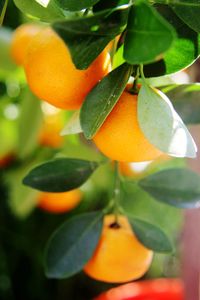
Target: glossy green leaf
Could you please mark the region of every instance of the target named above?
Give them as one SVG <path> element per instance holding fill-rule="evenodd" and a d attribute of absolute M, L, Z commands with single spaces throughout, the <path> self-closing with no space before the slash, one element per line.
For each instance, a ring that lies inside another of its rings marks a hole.
<path fill-rule="evenodd" d="M 148 176 L 144 178 L 139 181 L 139 186 L 157 200 L 176 207 L 183 208 L 195 208 L 200 206 L 200 176 L 192 171 L 185 169 L 178 168 L 176 169 L 169 169 L 158 172 Z"/>
<path fill-rule="evenodd" d="M 47 277 L 52 278 L 65 278 L 69 277 L 82 270 L 84 266 L 91 257 L 95 249 L 99 239 L 101 233 L 102 227 L 102 212 L 93 212 L 91 213 L 86 213 L 82 215 L 75 216 L 75 217 L 68 220 L 58 229 L 55 232 L 50 239 L 49 243 L 47 248 L 45 261 L 46 269 L 46 273 Z"/>
<path fill-rule="evenodd" d="M 200 17 L 199 19 L 200 11 L 200 1 L 198 0 L 181 0 L 181 3 L 178 3 L 176 6 L 176 3 L 171 5 L 171 6 L 177 15 L 190 27 L 195 31 L 199 33 L 200 33 Z"/>
<path fill-rule="evenodd" d="M 194 141 L 187 128 L 184 124 L 179 116 L 174 109 L 170 101 L 165 94 L 155 88 L 151 87 L 144 83 L 141 88 L 139 92 L 138 99 L 138 118 L 140 126 L 144 134 L 152 144 L 162 151 L 172 156 L 179 157 L 196 157 L 197 148 Z"/>
<path fill-rule="evenodd" d="M 87 8 L 91 7 L 98 2 L 100 1 L 98 0 L 67 0 L 57 0 L 58 5 L 64 9 L 71 11 L 78 11 Z"/>
<path fill-rule="evenodd" d="M 29 173 L 24 179 L 23 182 L 24 184 L 36 189 L 43 191 L 52 192 L 62 192 L 71 190 L 76 188 L 80 186 L 85 182 L 98 166 L 98 163 L 90 161 L 76 159 L 64 158 L 53 160 L 36 167 L 32 170 Z"/>
<path fill-rule="evenodd" d="M 139 0 L 141 1 L 136 1 L 136 5 L 132 7 L 129 16 L 126 37 L 125 35 L 124 52 L 124 58 L 128 63 L 133 64 L 148 63 L 157 60 L 158 56 L 163 55 L 171 46 L 174 40 L 176 35 L 174 29 L 147 1 L 143 1 Z"/>
<path fill-rule="evenodd" d="M 166 87 L 163 88 L 163 90 L 170 99 L 172 102 L 175 109 L 181 117 L 186 124 L 199 124 L 200 122 L 200 84 L 196 83 L 198 84 L 192 84 L 174 85 Z"/>
<path fill-rule="evenodd" d="M 76 19 L 61 22 L 57 22 L 52 25 L 53 29 L 58 33 L 67 45 L 70 51 L 73 61 L 75 65 L 78 69 L 87 69 L 89 66 L 102 51 L 105 47 L 112 39 L 123 31 L 126 25 L 129 8 L 129 5 L 114 9 L 112 11 L 108 10 L 102 12 L 91 16 L 75 18 Z"/>
<path fill-rule="evenodd" d="M 38 140 L 39 132 L 41 129 L 43 118 L 42 112 L 41 109 L 41 101 L 35 96 L 34 96 L 28 88 L 26 88 L 22 96 L 23 100 L 22 100 L 20 113 L 18 125 L 19 126 L 18 135 L 19 135 L 18 142 L 18 150 L 19 156 L 20 158 L 24 158 L 31 154 L 36 147 L 38 147 Z M 31 117 L 31 122 L 30 119 L 30 115 Z"/>
<path fill-rule="evenodd" d="M 87 96 L 82 106 L 80 116 L 81 126 L 83 130 L 84 134 L 86 138 L 90 139 L 94 136 L 109 114 L 117 102 L 123 91 L 132 72 L 132 68 L 126 64 L 124 64 L 119 67 L 115 69 L 111 72 L 99 82 Z"/>
<path fill-rule="evenodd" d="M 136 236 L 141 243 L 148 248 L 156 252 L 160 252 L 163 253 L 172 252 L 173 249 L 170 241 L 166 234 L 158 227 L 145 221 L 135 218 L 129 217 L 129 221 Z"/>
<path fill-rule="evenodd" d="M 57 19 L 64 18 L 65 16 L 65 14 L 63 10 L 57 5 L 55 0 L 51 0 L 46 8 L 41 5 L 34 0 L 14 0 L 15 5 L 19 8 L 18 9 L 22 11 L 22 13 L 23 13 L 30 16 L 35 17 L 41 20 L 42 21 L 47 21 L 47 22 L 56 20 Z"/>
<path fill-rule="evenodd" d="M 198 34 L 189 27 L 179 18 L 177 16 L 174 12 L 169 6 L 165 5 L 158 5 L 157 8 L 159 12 L 175 29 L 177 33 L 177 37 L 172 46 L 165 54 L 163 59 L 159 60 L 158 62 L 147 65 L 145 65 L 144 70 L 145 76 L 148 77 L 161 76 L 161 75 L 174 73 L 181 70 L 185 68 L 191 64 L 196 60 L 200 53 L 200 38 Z"/>

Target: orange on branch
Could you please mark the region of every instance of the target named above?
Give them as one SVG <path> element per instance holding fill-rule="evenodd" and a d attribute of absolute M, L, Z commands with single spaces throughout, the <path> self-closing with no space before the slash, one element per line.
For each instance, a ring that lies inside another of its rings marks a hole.
<path fill-rule="evenodd" d="M 82 198 L 82 193 L 79 189 L 75 189 L 70 191 L 58 193 L 54 193 L 44 192 L 40 193 L 38 200 L 38 207 L 48 212 L 55 213 L 60 213 L 67 212 L 75 208 L 80 202 Z"/>
<path fill-rule="evenodd" d="M 89 261 L 84 268 L 85 273 L 94 279 L 106 282 L 121 283 L 140 278 L 148 269 L 151 263 L 153 255 L 153 252 L 141 244 L 137 239 L 126 217 L 122 216 L 117 217 L 119 222 L 115 223 L 115 215 L 106 215 L 104 221 L 103 230 L 99 241 L 96 249 L 92 257 Z"/>
<path fill-rule="evenodd" d="M 105 49 L 86 70 L 78 70 L 73 63 L 68 49 L 63 40 L 50 28 L 46 28 L 34 37 L 34 38 L 29 46 L 25 66 L 25 71 L 28 83 L 33 93 L 40 98 L 59 108 L 71 110 L 80 108 L 86 96 L 90 91 L 110 70 L 110 57 L 107 50 Z"/>
<path fill-rule="evenodd" d="M 141 129 L 140 129 L 137 117 L 137 95 L 133 95 L 127 91 L 124 91 L 119 100 L 93 139 L 98 149 L 105 155 L 113 160 L 128 162 L 139 162 L 153 160 L 160 156 L 162 152 L 150 143 L 144 135 Z"/>
<path fill-rule="evenodd" d="M 17 65 L 23 65 L 26 55 L 28 47 L 33 37 L 40 31 L 42 27 L 36 24 L 30 24 L 26 23 L 28 24 L 23 24 L 16 29 L 13 34 L 11 42 L 11 47 L 10 52 L 11 50 L 11 56 Z"/>

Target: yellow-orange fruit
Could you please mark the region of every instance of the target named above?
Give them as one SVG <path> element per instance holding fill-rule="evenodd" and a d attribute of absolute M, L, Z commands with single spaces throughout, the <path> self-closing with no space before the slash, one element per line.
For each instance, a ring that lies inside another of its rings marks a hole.
<path fill-rule="evenodd" d="M 40 193 L 38 200 L 38 207 L 46 211 L 53 213 L 60 213 L 67 212 L 71 210 L 77 206 L 80 202 L 82 197 L 82 193 L 79 189 L 75 189 L 70 191 L 59 193 L 54 193 L 44 192 Z"/>
<path fill-rule="evenodd" d="M 113 160 L 129 162 L 137 162 L 153 160 L 158 157 L 163 153 L 153 146 L 146 138 L 140 128 L 137 118 L 137 95 L 133 95 L 126 91 L 124 91 L 119 100 L 101 127 L 93 139 L 96 145 L 100 150 L 103 154 L 107 156 Z"/>
<path fill-rule="evenodd" d="M 14 31 L 11 42 L 11 47 L 10 52 L 11 50 L 11 56 L 15 62 L 15 63 L 19 65 L 23 65 L 25 59 L 28 46 L 33 37 L 41 30 L 41 26 L 40 26 L 36 24 L 23 24 L 20 26 Z"/>
<path fill-rule="evenodd" d="M 86 70 L 78 70 L 72 62 L 69 50 L 61 38 L 50 28 L 46 28 L 34 37 L 34 38 L 30 44 L 28 50 L 25 65 L 25 71 L 28 83 L 33 93 L 41 99 L 46 101 L 55 106 L 64 109 L 78 109 L 91 89 L 96 85 L 98 81 L 104 77 L 110 70 L 110 57 L 106 48 Z"/>
<path fill-rule="evenodd" d="M 118 227 L 115 223 L 115 215 L 106 215 L 104 221 L 103 230 L 99 241 L 96 249 L 92 257 L 89 261 L 84 268 L 85 273 L 94 279 L 106 282 L 119 283 L 125 282 L 136 279 L 141 278 L 148 269 L 151 263 L 153 255 L 152 251 L 148 249 L 139 242 L 134 234 L 130 225 L 126 217 L 120 215 L 118 221 Z"/>
<path fill-rule="evenodd" d="M 54 148 L 58 148 L 62 146 L 64 140 L 60 133 L 63 127 L 62 117 L 60 113 L 55 113 L 57 114 L 47 115 L 44 117 L 44 121 L 39 137 L 39 141 L 40 145 Z"/>

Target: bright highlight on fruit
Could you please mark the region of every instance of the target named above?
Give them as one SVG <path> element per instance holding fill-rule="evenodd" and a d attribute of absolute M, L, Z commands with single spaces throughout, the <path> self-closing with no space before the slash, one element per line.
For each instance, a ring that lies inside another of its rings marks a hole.
<path fill-rule="evenodd" d="M 150 249 L 148 249 L 139 242 L 134 234 L 130 225 L 126 217 L 122 216 L 118 216 L 118 222 L 116 223 L 114 215 L 107 215 L 104 219 L 103 231 L 96 249 L 92 257 L 89 261 L 84 268 L 85 273 L 94 279 L 106 282 L 115 283 L 120 283 L 141 278 L 148 269 L 152 261 L 153 253 Z"/>
<path fill-rule="evenodd" d="M 17 65 L 23 65 L 26 55 L 29 44 L 34 36 L 40 31 L 42 27 L 36 24 L 23 24 L 20 26 L 14 31 L 11 43 L 11 47 L 10 52 L 11 50 L 11 56 Z"/>
<path fill-rule="evenodd" d="M 87 70 L 77 70 L 71 59 L 70 53 L 67 47 L 61 38 L 50 28 L 46 28 L 33 38 L 33 39 L 28 48 L 25 66 L 25 71 L 28 83 L 33 93 L 40 98 L 59 108 L 70 110 L 81 108 L 80 107 L 89 91 L 109 72 L 111 67 L 110 62 L 110 57 L 106 48 L 90 66 Z"/>
<path fill-rule="evenodd" d="M 53 213 L 62 213 L 67 212 L 75 208 L 80 202 L 82 198 L 82 193 L 79 189 L 75 189 L 67 192 L 57 193 L 50 193 L 46 192 L 40 193 L 40 195 L 38 201 L 38 207 L 48 212 Z"/>
<path fill-rule="evenodd" d="M 93 139 L 97 147 L 102 153 L 113 160 L 129 162 L 138 162 L 154 160 L 162 154 L 162 152 L 153 146 L 146 138 L 140 128 L 137 118 L 137 95 L 133 95 L 126 91 L 124 91 L 119 100 Z"/>

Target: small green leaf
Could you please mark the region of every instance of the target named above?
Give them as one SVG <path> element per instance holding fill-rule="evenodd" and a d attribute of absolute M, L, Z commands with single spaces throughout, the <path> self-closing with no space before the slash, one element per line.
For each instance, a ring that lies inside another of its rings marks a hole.
<path fill-rule="evenodd" d="M 115 69 L 111 72 L 98 83 L 87 96 L 82 106 L 80 116 L 81 126 L 83 130 L 84 134 L 86 138 L 90 139 L 94 136 L 109 114 L 120 97 L 124 89 L 131 74 L 132 69 L 128 64 L 124 64 L 119 67 Z"/>
<path fill-rule="evenodd" d="M 176 29 L 177 37 L 172 46 L 165 54 L 163 59 L 159 60 L 158 62 L 147 65 L 145 65 L 144 70 L 145 76 L 151 77 L 160 76 L 166 74 L 171 74 L 181 70 L 192 64 L 196 60 L 200 53 L 200 36 L 183 22 L 168 5 L 155 5 L 160 14 Z"/>
<path fill-rule="evenodd" d="M 82 129 L 80 123 L 80 111 L 76 111 L 72 116 L 65 126 L 62 130 L 61 132 L 61 136 L 73 134 L 77 134 L 82 132 Z"/>
<path fill-rule="evenodd" d="M 127 29 L 127 33 L 125 38 L 124 49 L 124 58 L 128 63 L 133 64 L 148 63 L 157 60 L 158 56 L 163 55 L 171 46 L 175 38 L 175 32 L 172 26 L 146 1 L 137 1 L 135 6 L 132 7 L 129 16 Z"/>
<path fill-rule="evenodd" d="M 163 88 L 164 93 L 166 89 L 166 94 L 170 99 L 172 102 L 175 109 L 181 117 L 186 124 L 199 124 L 200 122 L 200 84 L 199 83 L 195 84 L 191 84 L 175 85 L 168 86 Z"/>
<path fill-rule="evenodd" d="M 176 4 L 177 3 L 170 5 L 178 16 L 180 18 L 190 27 L 195 31 L 199 33 L 200 33 L 200 17 L 199 19 L 200 11 L 200 4 L 199 0 L 181 0 L 181 2 Z"/>
<path fill-rule="evenodd" d="M 18 133 L 19 137 L 18 142 L 18 153 L 20 158 L 24 158 L 31 154 L 33 151 L 38 145 L 38 140 L 39 132 L 41 128 L 42 124 L 42 120 L 41 102 L 38 98 L 34 96 L 28 88 L 26 88 L 22 96 L 22 102 L 19 119 L 18 125 L 19 127 Z M 31 122 L 30 119 L 30 114 L 31 116 Z"/>
<path fill-rule="evenodd" d="M 166 253 L 171 252 L 172 252 L 173 249 L 170 241 L 166 235 L 161 229 L 154 225 L 142 220 L 135 218 L 130 217 L 129 220 L 131 224 L 133 230 L 136 236 L 141 243 L 148 248 L 156 252 Z"/>
<path fill-rule="evenodd" d="M 147 192 L 157 200 L 176 207 L 183 208 L 195 208 L 200 206 L 200 176 L 192 171 L 185 169 L 178 168 L 176 169 L 167 169 L 151 175 L 144 178 L 139 181 L 139 186 Z"/>
<path fill-rule="evenodd" d="M 47 249 L 45 262 L 46 266 L 46 273 L 47 277 L 52 278 L 67 278 L 82 270 L 82 269 L 91 257 L 95 249 L 99 239 L 101 233 L 102 227 L 102 212 L 92 212 L 77 216 L 67 221 L 57 230 L 55 232 L 50 239 Z"/>
<path fill-rule="evenodd" d="M 16 69 L 16 65 L 15 64 L 12 60 L 10 54 L 10 45 L 12 37 L 12 32 L 10 29 L 2 27 L 0 27 L 0 66 L 0 71 L 1 69 L 4 73 L 10 72 L 10 73 L 14 71 Z"/>
<path fill-rule="evenodd" d="M 66 21 L 57 22 L 52 25 L 53 29 L 57 32 L 67 45 L 69 49 L 74 63 L 77 69 L 87 69 L 90 65 L 97 57 L 101 53 L 105 47 L 112 39 L 123 31 L 126 25 L 129 8 L 129 6 L 128 5 L 113 9 L 112 11 L 108 10 L 98 13 L 92 16 L 81 17 Z"/>
<path fill-rule="evenodd" d="M 57 0 L 58 3 L 61 8 L 71 11 L 78 11 L 87 8 L 91 7 L 95 4 L 101 0 L 81 0 L 83 1 L 77 0 Z"/>
<path fill-rule="evenodd" d="M 162 151 L 172 156 L 179 157 L 190 157 L 192 158 L 196 157 L 197 148 L 193 139 L 188 130 L 177 113 L 176 112 L 167 96 L 160 91 L 156 89 L 151 87 L 144 83 L 141 88 L 139 92 L 138 101 L 138 118 L 140 126 L 144 134 L 152 144 Z"/>
<path fill-rule="evenodd" d="M 98 163 L 90 161 L 83 160 L 77 159 L 64 158 L 60 158 L 43 164 L 37 167 L 30 171 L 28 175 L 24 178 L 23 183 L 31 187 L 42 191 L 53 192 L 62 192 L 71 190 L 76 188 L 80 186 L 85 182 L 98 166 Z"/>
<path fill-rule="evenodd" d="M 47 21 L 45 22 L 53 21 L 57 19 L 64 18 L 65 16 L 65 14 L 63 10 L 57 5 L 55 0 L 50 0 L 48 6 L 45 8 L 34 0 L 14 0 L 15 5 L 19 8 L 18 9 L 22 11 L 22 13 L 23 13 L 30 16 L 35 17 L 41 20 L 42 21 Z"/>

